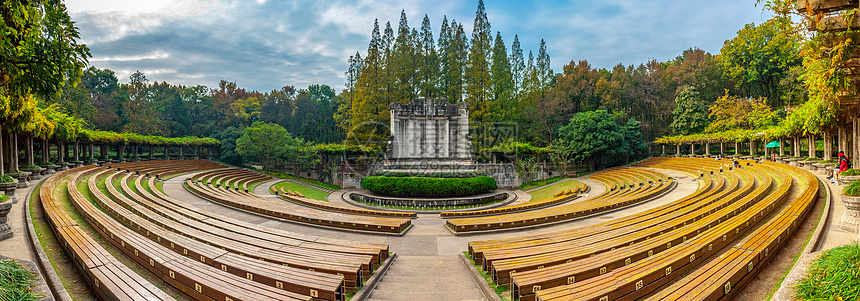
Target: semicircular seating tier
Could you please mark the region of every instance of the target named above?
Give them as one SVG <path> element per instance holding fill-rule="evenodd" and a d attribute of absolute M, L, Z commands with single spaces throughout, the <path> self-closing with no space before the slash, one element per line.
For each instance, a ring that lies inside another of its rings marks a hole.
<path fill-rule="evenodd" d="M 613 210 L 655 198 L 670 191 L 675 187 L 676 183 L 672 178 L 655 171 L 636 168 L 622 167 L 598 172 L 591 175 L 590 179 L 598 182 L 606 186 L 606 192 L 598 196 L 585 201 L 572 203 L 568 202 L 561 205 L 525 211 L 518 210 L 513 212 L 501 214 L 470 216 L 459 218 L 449 218 L 445 224 L 455 232 L 474 232 L 505 229 L 512 229 L 550 223 L 555 223 Z"/>
<path fill-rule="evenodd" d="M 745 283 L 749 282 L 803 222 L 817 199 L 821 189 L 818 179 L 807 171 L 791 166 L 774 163 L 752 164 L 732 170 L 720 161 L 705 159 L 653 158 L 633 166 L 672 170 L 701 176 L 699 189 L 684 198 L 632 215 L 593 225 L 557 232 L 503 239 L 469 242 L 469 251 L 474 261 L 490 274 L 496 283 L 511 286 L 512 296 L 521 300 L 632 300 L 647 297 L 654 299 L 730 299 Z"/>
<path fill-rule="evenodd" d="M 292 221 L 334 228 L 373 232 L 394 233 L 401 233 L 407 230 L 411 224 L 411 217 L 415 217 L 415 213 L 390 212 L 348 207 L 332 204 L 327 204 L 303 198 L 280 200 L 268 198 L 247 191 L 250 183 L 271 179 L 268 175 L 241 169 L 231 168 L 200 174 L 185 180 L 185 188 L 190 192 L 202 198 L 227 206 L 245 210 L 268 216 L 285 219 Z"/>
<path fill-rule="evenodd" d="M 69 198 L 77 211 L 107 241 L 165 283 L 192 299 L 237 300 L 344 300 L 347 292 L 356 290 L 389 255 L 388 245 L 322 238 L 262 227 L 205 211 L 164 195 L 155 184 L 157 179 L 120 170 L 127 167 L 166 176 L 223 166 L 213 166 L 211 162 L 190 162 L 180 169 L 170 166 L 176 161 L 114 164 L 108 169 L 91 166 L 73 169 L 54 175 L 43 184 L 40 193 L 52 230 L 56 233 L 65 233 L 74 228 L 68 215 L 63 215 L 51 193 L 61 180 L 66 179 Z M 117 276 L 124 266 L 111 261 L 92 244 L 63 243 L 72 258 L 87 258 L 87 263 L 78 267 L 84 272 L 102 269 Z M 154 297 L 120 297 L 129 290 L 124 284 L 109 285 L 109 277 L 105 278 L 91 277 L 86 280 L 95 288 L 105 288 L 98 294 L 106 299 L 158 299 Z M 128 277 L 114 278 L 112 282 L 135 280 L 135 274 L 124 271 Z M 78 233 L 72 240 L 76 242 L 86 242 L 87 235 Z M 155 288 L 147 296 L 165 295 Z M 157 165 L 168 166 L 170 171 L 158 171 Z M 147 283 L 138 281 L 144 289 Z"/>
<path fill-rule="evenodd" d="M 577 182 L 573 188 L 558 192 L 553 197 L 536 200 L 532 200 L 524 203 L 496 208 L 480 210 L 466 211 L 442 212 L 441 214 L 442 218 L 472 216 L 480 216 L 526 211 L 551 206 L 568 202 L 575 200 L 579 198 L 579 193 L 584 193 L 588 191 L 589 187 L 583 183 Z"/>

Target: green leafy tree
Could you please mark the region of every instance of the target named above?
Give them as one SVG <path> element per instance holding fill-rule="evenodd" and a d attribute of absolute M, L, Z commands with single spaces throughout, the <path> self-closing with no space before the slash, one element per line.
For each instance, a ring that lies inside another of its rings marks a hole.
<path fill-rule="evenodd" d="M 261 122 L 255 122 L 252 126 L 245 128 L 242 137 L 236 141 L 236 152 L 243 156 L 253 158 L 261 163 L 264 170 L 270 170 L 276 160 L 285 156 L 291 146 L 295 145 L 294 140 L 287 130 L 281 126 L 276 124 L 269 124 Z"/>
<path fill-rule="evenodd" d="M 221 142 L 220 147 L 220 155 L 219 160 L 226 163 L 238 166 L 244 165 L 244 158 L 236 151 L 237 145 L 236 146 L 237 140 L 243 136 L 243 131 L 231 126 L 223 131 L 214 131 L 211 137 Z"/>
<path fill-rule="evenodd" d="M 749 24 L 739 31 L 736 37 L 725 42 L 720 54 L 720 58 L 725 74 L 736 81 L 736 85 L 741 95 L 749 97 L 766 97 L 768 106 L 781 106 L 787 104 L 790 100 L 785 97 L 798 94 L 796 93 L 786 93 L 791 90 L 791 86 L 782 86 L 783 83 L 792 84 L 784 80 L 792 74 L 792 68 L 802 65 L 802 59 L 800 55 L 800 42 L 798 36 L 790 32 L 776 20 L 772 19 L 759 25 Z"/>
<path fill-rule="evenodd" d="M 673 117 L 673 121 L 670 127 L 675 134 L 685 135 L 702 132 L 708 124 L 708 109 L 696 88 L 690 86 L 682 87 L 675 99 L 676 105 L 672 112 Z"/>
<path fill-rule="evenodd" d="M 575 160 L 587 162 L 592 167 L 610 166 L 626 162 L 630 159 L 631 154 L 636 155 L 641 155 L 642 147 L 647 153 L 647 145 L 642 140 L 638 129 L 639 123 L 632 119 L 623 127 L 614 121 L 618 118 L 604 110 L 598 110 L 577 113 L 573 116 L 568 124 L 560 128 L 556 142 L 556 146 L 570 152 Z"/>
<path fill-rule="evenodd" d="M 706 128 L 706 132 L 716 132 L 727 131 L 737 129 L 762 129 L 775 124 L 777 120 L 777 113 L 767 105 L 765 99 L 759 98 L 743 98 L 730 95 L 726 91 L 726 94 L 718 99 L 709 109 L 710 125 Z"/>

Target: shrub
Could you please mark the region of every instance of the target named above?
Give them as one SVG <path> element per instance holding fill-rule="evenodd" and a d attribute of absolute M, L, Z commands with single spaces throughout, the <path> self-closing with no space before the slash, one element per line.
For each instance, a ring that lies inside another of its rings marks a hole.
<path fill-rule="evenodd" d="M 853 181 L 852 183 L 845 187 L 844 187 L 842 192 L 844 195 L 851 196 L 860 196 L 860 181 Z"/>
<path fill-rule="evenodd" d="M 494 178 L 486 176 L 466 178 L 440 178 L 418 177 L 394 177 L 370 176 L 362 180 L 362 187 L 376 193 L 389 196 L 406 197 L 452 197 L 472 195 L 488 192 L 498 188 Z"/>
<path fill-rule="evenodd" d="M 818 162 L 819 164 L 828 163 L 836 163 L 836 160 L 834 159 L 831 159 L 827 160 L 823 160 Z"/>
<path fill-rule="evenodd" d="M 840 176 L 853 176 L 860 175 L 860 169 L 849 169 L 845 171 L 839 173 Z"/>
<path fill-rule="evenodd" d="M 804 161 L 815 161 L 820 160 L 819 158 L 815 157 L 808 157 L 803 160 Z"/>
<path fill-rule="evenodd" d="M 860 246 L 855 242 L 850 244 L 834 248 L 823 252 L 811 265 L 805 277 L 796 288 L 795 299 L 804 300 L 855 300 L 860 293 Z"/>
<path fill-rule="evenodd" d="M 39 169 L 43 168 L 37 165 L 24 165 L 19 168 L 26 169 Z"/>
<path fill-rule="evenodd" d="M 16 180 L 12 177 L 7 174 L 3 174 L 5 175 L 0 176 L 0 183 L 9 183 L 16 182 Z"/>
<path fill-rule="evenodd" d="M 51 162 L 42 162 L 38 164 L 41 166 L 52 166 L 55 164 Z"/>

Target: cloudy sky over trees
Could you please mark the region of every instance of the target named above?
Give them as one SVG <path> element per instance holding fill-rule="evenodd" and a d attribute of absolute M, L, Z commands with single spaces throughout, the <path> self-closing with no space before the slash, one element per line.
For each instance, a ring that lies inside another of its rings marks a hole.
<path fill-rule="evenodd" d="M 396 1 L 236 0 L 164 0 L 134 1 L 66 0 L 69 12 L 81 31 L 82 39 L 92 50 L 91 66 L 113 69 L 122 82 L 128 82 L 128 76 L 138 69 L 153 81 L 166 81 L 176 84 L 216 86 L 219 80 L 235 81 L 247 89 L 267 91 L 288 85 L 328 84 L 340 90 L 344 85 L 349 55 L 366 52 L 374 19 L 397 26 L 401 10 L 405 10 L 411 27 L 419 27 L 425 14 L 429 16 L 434 35 L 438 36 L 443 17 L 461 22 L 470 34 L 478 1 L 446 0 Z M 718 53 L 724 41 L 731 38 L 747 23 L 759 23 L 771 17 L 751 0 L 704 1 L 700 0 L 608 1 L 489 1 L 485 3 L 492 32 L 500 31 L 508 46 L 518 34 L 523 49 L 537 50 L 541 38 L 545 39 L 555 72 L 573 60 L 586 59 L 598 68 L 610 68 L 619 63 L 627 65 L 644 63 L 650 59 L 665 61 L 694 46 L 712 53 Z"/>

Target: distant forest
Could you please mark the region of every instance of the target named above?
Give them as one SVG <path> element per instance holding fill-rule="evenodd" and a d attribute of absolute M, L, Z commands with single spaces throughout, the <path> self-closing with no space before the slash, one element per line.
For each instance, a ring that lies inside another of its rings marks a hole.
<path fill-rule="evenodd" d="M 452 102 L 469 102 L 471 121 L 479 123 L 512 122 L 519 126 L 518 142 L 544 147 L 557 140 L 558 132 L 576 113 L 605 109 L 622 125 L 632 119 L 639 122 L 643 140 L 648 141 L 666 135 L 700 131 L 708 124 L 708 110 L 719 98 L 730 95 L 745 98 L 757 98 L 784 117 L 786 107 L 799 105 L 807 100 L 806 88 L 798 79 L 802 67 L 797 38 L 785 32 L 776 22 L 768 21 L 758 25 L 750 24 L 739 30 L 736 37 L 726 41 L 719 54 L 712 54 L 693 47 L 664 62 L 652 60 L 636 65 L 619 64 L 609 69 L 595 68 L 586 60 L 573 59 L 558 73 L 551 69 L 545 41 L 541 41 L 538 53 L 522 51 L 517 34 L 508 45 L 499 31 L 493 32 L 482 1 L 478 5 L 471 35 L 464 31 L 463 23 L 443 18 L 436 35 L 426 14 L 418 28 L 411 27 L 404 11 L 396 30 L 389 22 L 382 26 L 375 22 L 366 54 L 357 53 L 349 58 L 344 90 L 336 91 L 325 83 L 298 88 L 289 84 L 269 92 L 249 91 L 228 80 L 222 80 L 217 87 L 175 85 L 165 82 L 150 82 L 142 72 L 133 73 L 128 84 L 119 83 L 114 71 L 92 67 L 84 70 L 79 86 L 66 85 L 60 96 L 45 100 L 48 104 L 57 103 L 68 113 L 79 117 L 96 129 L 175 137 L 188 136 L 211 136 L 221 139 L 226 131 L 240 137 L 242 129 L 258 121 L 280 124 L 294 136 L 316 143 L 338 143 L 344 141 L 349 128 L 370 120 L 388 124 L 389 104 L 421 97 L 445 98 Z M 685 122 L 691 111 L 706 115 L 704 121 Z"/>

